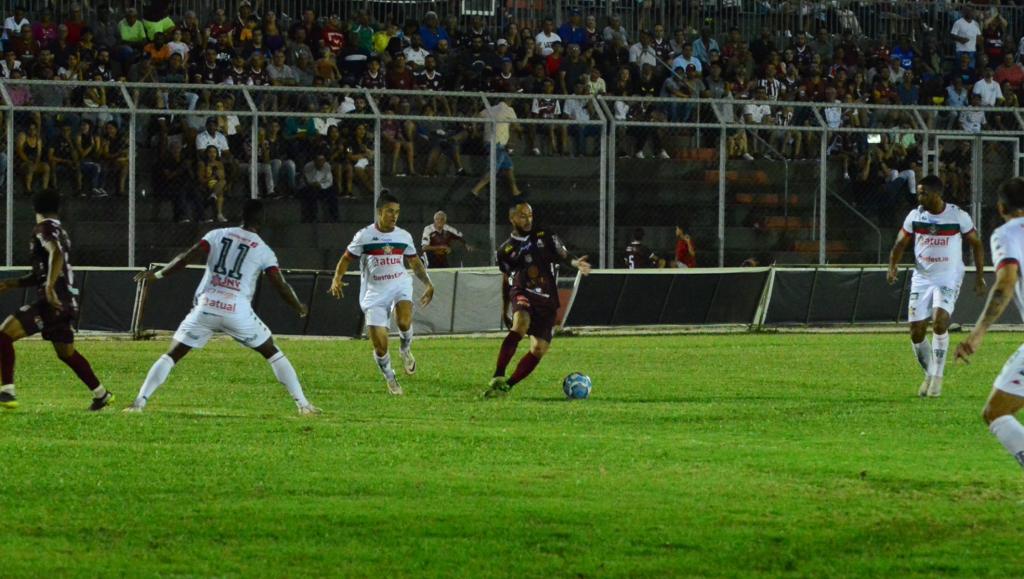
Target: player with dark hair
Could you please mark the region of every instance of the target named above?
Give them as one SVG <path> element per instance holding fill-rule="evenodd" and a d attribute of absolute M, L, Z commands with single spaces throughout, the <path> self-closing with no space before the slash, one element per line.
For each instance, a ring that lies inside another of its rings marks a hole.
<path fill-rule="evenodd" d="M 645 232 L 643 228 L 635 228 L 632 241 L 627 246 L 625 250 L 625 264 L 628 269 L 643 269 L 659 267 L 663 267 L 664 261 L 657 254 L 644 244 L 643 239 L 645 236 Z"/>
<path fill-rule="evenodd" d="M 1014 300 L 1020 313 L 1024 317 L 1024 280 L 1020 270 L 1024 257 L 1024 179 L 1017 177 L 1005 181 L 998 190 L 998 211 L 1005 223 L 993 232 L 990 242 L 996 277 L 985 307 L 970 335 L 957 348 L 955 357 L 968 363 L 971 356 L 979 350 L 989 327 L 999 319 L 1010 302 Z M 983 417 L 991 432 L 1018 463 L 1024 468 L 1024 428 L 1015 416 L 1024 406 L 1024 385 L 1021 380 L 1024 369 L 1024 346 L 1021 346 L 1007 361 L 996 379 L 983 411 Z"/>
<path fill-rule="evenodd" d="M 400 334 L 400 352 L 405 372 L 410 375 L 416 372 L 416 361 L 410 350 L 413 338 L 412 311 L 413 284 L 405 265 L 406 260 L 416 276 L 426 287 L 420 302 L 423 307 L 431 302 L 435 289 L 419 256 L 413 238 L 405 229 L 397 227 L 400 205 L 398 199 L 386 190 L 381 190 L 376 204 L 377 217 L 374 223 L 358 231 L 338 262 L 329 292 L 338 299 L 343 298 L 344 275 L 352 261 L 359 260 L 361 273 L 360 294 L 360 306 L 364 313 L 367 332 L 373 345 L 375 361 L 384 377 L 390 394 L 402 396 L 403 392 L 392 368 L 388 344 L 391 312 L 395 312 L 396 321 Z"/>
<path fill-rule="evenodd" d="M 941 395 L 944 370 L 949 343 L 948 326 L 958 296 L 965 271 L 962 254 L 962 240 L 966 239 L 972 248 L 976 267 L 976 290 L 981 296 L 985 292 L 985 283 L 983 275 L 984 249 L 969 215 L 957 206 L 942 200 L 943 182 L 936 176 L 927 176 L 917 186 L 917 198 L 920 205 L 909 213 L 890 253 L 888 280 L 891 285 L 898 279 L 898 266 L 904 251 L 914 238 L 916 263 L 911 283 L 908 318 L 910 325 L 912 345 L 918 361 L 926 375 L 918 391 L 919 396 L 937 397 Z M 933 325 L 933 339 L 930 345 L 925 337 L 930 320 Z"/>
<path fill-rule="evenodd" d="M 317 414 L 321 411 L 306 399 L 296 373 L 288 358 L 275 345 L 271 332 L 252 309 L 251 302 L 260 276 L 265 273 L 280 296 L 302 317 L 307 316 L 307 309 L 281 274 L 276 256 L 259 234 L 265 215 L 263 202 L 249 199 L 244 206 L 242 226 L 212 230 L 188 250 L 180 254 L 162 268 L 140 272 L 135 279 L 151 284 L 185 268 L 190 263 L 205 262 L 206 270 L 196 292 L 192 309 L 177 329 L 168 351 L 153 364 L 132 406 L 126 408 L 125 412 L 142 412 L 153 394 L 165 381 L 175 365 L 194 348 L 203 348 L 215 332 L 222 332 L 261 354 L 269 363 L 275 376 L 293 398 L 301 415 Z"/>
<path fill-rule="evenodd" d="M 0 281 L 0 292 L 16 288 L 36 286 L 37 299 L 34 303 L 23 306 L 15 313 L 7 317 L 0 327 L 0 406 L 12 410 L 18 405 L 14 383 L 15 356 L 14 341 L 40 332 L 43 339 L 51 342 L 58 357 L 69 366 L 94 395 L 89 411 L 100 411 L 114 400 L 114 395 L 105 389 L 95 375 L 88 361 L 75 349 L 73 324 L 78 314 L 78 291 L 74 284 L 74 276 L 69 257 L 70 240 L 59 219 L 60 199 L 56 191 L 43 191 L 34 195 L 33 200 L 36 222 L 30 247 L 32 270 L 27 276 Z"/>
<path fill-rule="evenodd" d="M 497 250 L 497 261 L 502 274 L 503 319 L 510 330 L 500 348 L 495 372 L 484 397 L 502 397 L 532 372 L 549 349 L 559 303 L 555 266 L 560 263 L 567 263 L 587 276 L 591 269 L 586 256 L 571 258 L 558 235 L 546 230 L 533 228 L 533 211 L 531 205 L 522 201 L 509 210 L 509 219 L 513 227 L 513 235 Z M 519 343 L 525 335 L 531 336 L 530 351 L 521 358 L 511 377 L 506 380 L 505 372 L 515 353 Z"/>

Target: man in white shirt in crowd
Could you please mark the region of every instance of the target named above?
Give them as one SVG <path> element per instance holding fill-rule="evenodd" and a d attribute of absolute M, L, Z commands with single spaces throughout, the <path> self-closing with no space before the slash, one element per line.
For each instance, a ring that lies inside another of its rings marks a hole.
<path fill-rule="evenodd" d="M 773 118 L 771 108 L 767 103 L 767 91 L 765 87 L 761 86 L 756 89 L 756 102 L 745 105 L 743 110 L 744 122 L 749 125 L 768 125 L 773 124 L 774 116 Z M 757 133 L 756 129 L 747 130 L 752 137 L 748 140 L 750 144 L 750 149 L 756 154 L 761 154 L 763 146 L 763 139 L 754 138 Z M 751 155 L 745 154 L 745 158 Z"/>
<path fill-rule="evenodd" d="M 17 37 L 21 34 L 22 27 L 27 26 L 31 26 L 31 22 L 25 17 L 25 7 L 19 4 L 14 10 L 14 15 L 5 18 L 2 39 L 5 42 Z"/>
<path fill-rule="evenodd" d="M 976 66 L 976 53 L 978 43 L 982 41 L 982 32 L 979 23 L 975 20 L 973 8 L 969 6 L 964 6 L 962 13 L 962 17 L 954 22 L 950 34 L 955 43 L 957 58 L 959 60 L 961 54 L 967 54 L 970 59 L 970 63 L 972 68 Z"/>
<path fill-rule="evenodd" d="M 575 93 L 578 98 L 572 98 L 565 101 L 564 113 L 567 118 L 578 122 L 569 127 L 569 132 L 575 143 L 575 155 L 582 156 L 586 155 L 586 147 L 587 137 L 598 136 L 600 128 L 595 125 L 582 124 L 596 117 L 596 113 L 592 109 L 592 103 L 588 96 L 587 82 L 581 78 L 575 87 Z"/>
<path fill-rule="evenodd" d="M 654 67 L 658 67 L 657 55 L 651 43 L 651 35 L 645 31 L 640 31 L 640 41 L 631 46 L 629 50 L 629 62 L 641 70 L 644 65 L 648 64 Z"/>
<path fill-rule="evenodd" d="M 981 97 L 981 106 L 996 106 L 1002 103 L 1004 97 L 999 83 L 994 78 L 994 71 L 990 68 L 985 68 L 983 72 L 983 77 L 975 83 L 973 88 L 972 93 Z"/>
<path fill-rule="evenodd" d="M 415 72 L 420 71 L 425 65 L 425 58 L 431 54 L 422 46 L 422 38 L 418 33 L 414 33 L 411 37 L 411 45 L 405 48 L 403 52 L 405 56 L 407 64 Z"/>
<path fill-rule="evenodd" d="M 672 65 L 673 70 L 679 68 L 686 70 L 688 66 L 694 66 L 697 73 L 702 74 L 702 65 L 699 59 L 694 56 L 692 44 L 688 42 L 682 45 L 682 53 L 673 60 Z"/>
<path fill-rule="evenodd" d="M 521 193 L 515 179 L 512 160 L 508 151 L 508 144 L 510 136 L 510 123 L 518 119 L 514 109 L 508 103 L 508 98 L 503 95 L 497 94 L 497 103 L 483 110 L 478 116 L 498 122 L 485 124 L 486 143 L 493 139 L 496 147 L 496 168 L 499 173 L 504 173 L 507 177 L 513 197 L 520 197 Z M 478 182 L 471 191 L 471 201 L 481 202 L 480 194 L 490 182 L 489 170 L 483 174 Z"/>
<path fill-rule="evenodd" d="M 540 47 L 542 56 L 547 57 L 553 52 L 553 46 L 555 42 L 562 42 L 561 38 L 555 31 L 553 20 L 547 17 L 544 22 L 542 31 L 538 33 L 535 37 L 536 44 Z"/>
<path fill-rule="evenodd" d="M 339 218 L 339 211 L 338 202 L 331 165 L 327 161 L 325 155 L 321 152 L 304 166 L 303 171 L 306 187 L 301 193 L 302 211 L 302 223 L 310 223 L 318 221 L 318 207 L 321 203 L 325 207 L 329 222 L 337 222 Z"/>

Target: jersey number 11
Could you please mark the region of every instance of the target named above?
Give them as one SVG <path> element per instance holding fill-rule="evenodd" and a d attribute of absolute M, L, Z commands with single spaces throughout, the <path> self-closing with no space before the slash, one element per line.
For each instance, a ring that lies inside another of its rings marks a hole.
<path fill-rule="evenodd" d="M 241 267 L 250 248 L 245 244 L 239 244 L 236 258 L 230 271 L 226 270 L 226 262 L 234 242 L 226 238 L 221 238 L 221 249 L 217 260 L 213 268 L 214 273 L 226 276 L 233 279 L 242 280 Z"/>

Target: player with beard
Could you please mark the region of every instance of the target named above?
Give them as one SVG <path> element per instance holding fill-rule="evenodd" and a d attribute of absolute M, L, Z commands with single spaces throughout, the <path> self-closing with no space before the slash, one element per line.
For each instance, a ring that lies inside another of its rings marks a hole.
<path fill-rule="evenodd" d="M 497 261 L 502 274 L 503 317 L 510 330 L 501 346 L 494 375 L 484 396 L 488 398 L 504 396 L 532 372 L 549 349 L 559 301 L 555 266 L 561 263 L 567 263 L 587 276 L 591 268 L 586 256 L 571 258 L 558 235 L 546 230 L 533 228 L 533 210 L 529 203 L 515 204 L 508 213 L 514 232 L 497 251 Z M 514 355 L 519 343 L 528 334 L 531 338 L 530 351 L 521 358 L 511 378 L 505 379 L 506 369 Z"/>

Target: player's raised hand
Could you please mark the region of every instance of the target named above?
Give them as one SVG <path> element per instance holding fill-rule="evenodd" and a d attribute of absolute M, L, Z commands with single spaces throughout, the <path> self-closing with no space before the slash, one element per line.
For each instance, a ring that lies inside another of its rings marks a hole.
<path fill-rule="evenodd" d="M 984 296 L 987 291 L 987 285 L 985 281 L 984 277 L 979 275 L 976 279 L 975 288 L 976 294 L 980 296 Z"/>
<path fill-rule="evenodd" d="M 577 259 L 572 262 L 572 265 L 578 269 L 582 275 L 589 275 L 591 271 L 591 266 L 588 261 L 588 256 L 584 255 Z"/>
<path fill-rule="evenodd" d="M 306 318 L 308 314 L 308 308 L 305 304 L 301 303 L 300 303 L 297 308 L 297 312 L 300 318 Z"/>
<path fill-rule="evenodd" d="M 17 287 L 18 283 L 16 278 L 10 278 L 8 279 L 0 280 L 0 293 L 8 291 Z"/>
<path fill-rule="evenodd" d="M 343 298 L 344 294 L 342 289 L 349 284 L 343 281 L 341 277 L 337 276 L 333 278 L 329 293 L 336 298 L 339 299 Z"/>
<path fill-rule="evenodd" d="M 157 279 L 155 276 L 155 270 L 150 270 L 148 269 L 137 273 L 134 277 L 134 281 L 137 283 L 145 281 L 147 283 L 151 283 Z"/>
<path fill-rule="evenodd" d="M 434 293 L 434 289 L 433 285 L 428 285 L 425 290 L 421 298 L 420 302 L 421 306 L 425 307 L 431 303 Z"/>
<path fill-rule="evenodd" d="M 896 283 L 898 278 L 898 269 L 895 267 L 889 267 L 887 275 L 887 281 L 890 286 Z"/>

